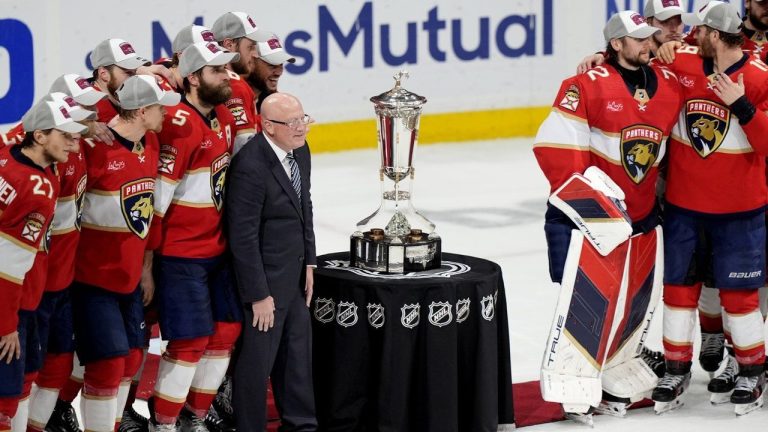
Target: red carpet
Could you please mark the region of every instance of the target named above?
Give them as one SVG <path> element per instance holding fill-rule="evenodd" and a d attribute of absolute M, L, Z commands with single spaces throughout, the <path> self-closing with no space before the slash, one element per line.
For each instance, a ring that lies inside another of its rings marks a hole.
<path fill-rule="evenodd" d="M 538 380 L 513 384 L 514 409 L 517 427 L 522 427 L 563 420 L 563 412 L 559 404 L 546 402 L 542 399 Z M 145 363 L 143 373 L 137 394 L 138 398 L 146 400 L 151 395 L 154 385 L 160 358 L 158 355 L 149 354 Z M 268 419 L 276 419 L 269 422 L 268 431 L 276 431 L 279 424 L 277 412 L 270 387 L 268 397 Z M 644 400 L 636 404 L 633 408 L 652 406 L 652 401 Z"/>

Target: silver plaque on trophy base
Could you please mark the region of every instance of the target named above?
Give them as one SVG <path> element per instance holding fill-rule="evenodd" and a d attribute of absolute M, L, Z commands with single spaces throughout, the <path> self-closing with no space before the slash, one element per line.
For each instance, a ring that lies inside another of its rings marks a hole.
<path fill-rule="evenodd" d="M 435 225 L 414 209 L 411 199 L 412 185 L 415 175 L 413 163 L 417 142 L 420 116 L 422 107 L 426 102 L 426 98 L 407 91 L 401 86 L 408 72 L 400 72 L 395 77 L 395 87 L 389 91 L 371 98 L 377 115 L 378 147 L 381 158 L 380 174 L 381 188 L 381 202 L 379 208 L 372 214 L 358 223 L 356 232 L 350 238 L 350 264 L 360 268 L 387 273 L 404 273 L 434 269 L 441 267 L 441 240 L 435 231 Z"/>

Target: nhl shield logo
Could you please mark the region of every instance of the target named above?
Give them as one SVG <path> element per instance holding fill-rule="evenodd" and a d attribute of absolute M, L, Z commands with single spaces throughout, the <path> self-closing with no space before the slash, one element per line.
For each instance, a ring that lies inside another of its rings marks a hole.
<path fill-rule="evenodd" d="M 357 307 L 354 302 L 342 302 L 344 301 L 338 303 L 338 310 L 336 316 L 336 322 L 340 325 L 344 327 L 350 327 L 356 324 L 358 320 Z"/>
<path fill-rule="evenodd" d="M 492 320 L 495 314 L 495 302 L 494 295 L 490 295 L 482 297 L 481 302 L 481 314 L 484 319 L 488 321 Z"/>
<path fill-rule="evenodd" d="M 443 327 L 451 323 L 453 319 L 452 310 L 453 309 L 451 304 L 447 302 L 432 302 L 429 306 L 429 314 L 428 319 L 431 324 L 438 327 Z"/>
<path fill-rule="evenodd" d="M 404 327 L 412 329 L 418 325 L 420 320 L 420 304 L 406 304 L 401 307 L 401 323 Z"/>
<path fill-rule="evenodd" d="M 332 299 L 320 298 L 316 298 L 315 301 L 315 308 L 314 315 L 316 320 L 322 323 L 328 323 L 334 320 L 335 316 L 335 303 Z"/>
<path fill-rule="evenodd" d="M 458 301 L 456 305 L 456 322 L 461 323 L 465 321 L 469 317 L 470 311 L 471 300 L 468 298 Z"/>
<path fill-rule="evenodd" d="M 620 145 L 622 164 L 627 174 L 636 185 L 642 182 L 657 160 L 663 138 L 663 134 L 661 130 L 647 125 L 635 125 L 621 130 L 621 141 Z"/>
<path fill-rule="evenodd" d="M 214 161 L 211 166 L 211 183 L 212 199 L 217 210 L 221 211 L 224 201 L 225 185 L 226 173 L 229 162 L 229 154 L 226 153 Z"/>
<path fill-rule="evenodd" d="M 85 175 L 81 177 L 78 183 L 75 197 L 76 215 L 74 224 L 76 229 L 79 231 L 81 230 L 81 223 L 83 207 L 85 194 L 85 190 L 87 183 L 87 176 Z"/>
<path fill-rule="evenodd" d="M 150 178 L 145 178 L 124 184 L 121 188 L 121 200 L 123 213 L 128 229 L 142 239 L 146 238 L 149 232 L 149 227 L 153 217 L 154 192 L 155 180 Z"/>
<path fill-rule="evenodd" d="M 691 144 L 695 151 L 703 158 L 705 158 L 716 151 L 722 143 L 729 129 L 730 115 L 730 111 L 728 107 L 709 100 L 699 99 L 695 99 L 686 102 L 685 111 L 686 130 Z"/>
<path fill-rule="evenodd" d="M 368 319 L 369 323 L 372 327 L 377 328 L 382 328 L 385 322 L 385 317 L 384 313 L 385 309 L 382 304 L 374 303 L 370 303 L 367 305 Z"/>

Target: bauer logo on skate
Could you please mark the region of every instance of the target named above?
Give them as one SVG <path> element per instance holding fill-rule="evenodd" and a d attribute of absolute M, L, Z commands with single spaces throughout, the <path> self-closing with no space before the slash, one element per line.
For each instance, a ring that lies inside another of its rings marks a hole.
<path fill-rule="evenodd" d="M 638 184 L 644 180 L 647 174 L 654 165 L 658 157 L 663 136 L 662 131 L 654 127 L 643 125 L 635 125 L 622 130 L 620 147 L 622 164 L 627 175 L 631 178 L 634 183 Z"/>
<path fill-rule="evenodd" d="M 149 232 L 149 227 L 153 217 L 154 191 L 155 183 L 154 179 L 145 178 L 128 183 L 121 187 L 121 199 L 123 215 L 130 231 L 142 239 L 146 238 Z"/>

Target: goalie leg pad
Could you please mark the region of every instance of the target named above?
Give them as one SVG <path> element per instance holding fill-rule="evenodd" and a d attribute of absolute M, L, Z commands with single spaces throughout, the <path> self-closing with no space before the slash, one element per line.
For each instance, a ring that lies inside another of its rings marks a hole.
<path fill-rule="evenodd" d="M 599 179 L 591 179 L 579 174 L 575 174 L 550 196 L 549 202 L 569 217 L 584 236 L 602 256 L 606 256 L 610 253 L 620 244 L 626 241 L 632 233 L 631 221 L 621 205 L 621 201 L 604 194 L 605 188 Z"/>
<path fill-rule="evenodd" d="M 597 406 L 601 400 L 602 392 L 600 377 L 610 344 L 615 321 L 623 319 L 616 313 L 620 298 L 628 254 L 628 243 L 621 244 L 608 256 L 601 256 L 578 230 L 573 232 L 564 271 L 562 286 L 543 361 L 540 381 L 543 397 L 547 401 L 588 406 Z"/>
<path fill-rule="evenodd" d="M 607 355 L 607 359 L 602 381 L 603 389 L 612 395 L 623 398 L 630 398 L 650 392 L 657 384 L 658 379 L 655 373 L 639 356 L 662 291 L 663 269 L 663 241 L 661 227 L 644 234 L 639 234 L 632 237 L 629 242 L 629 255 L 627 273 L 627 290 L 622 307 L 624 308 L 623 319 L 616 322 L 615 335 Z"/>

